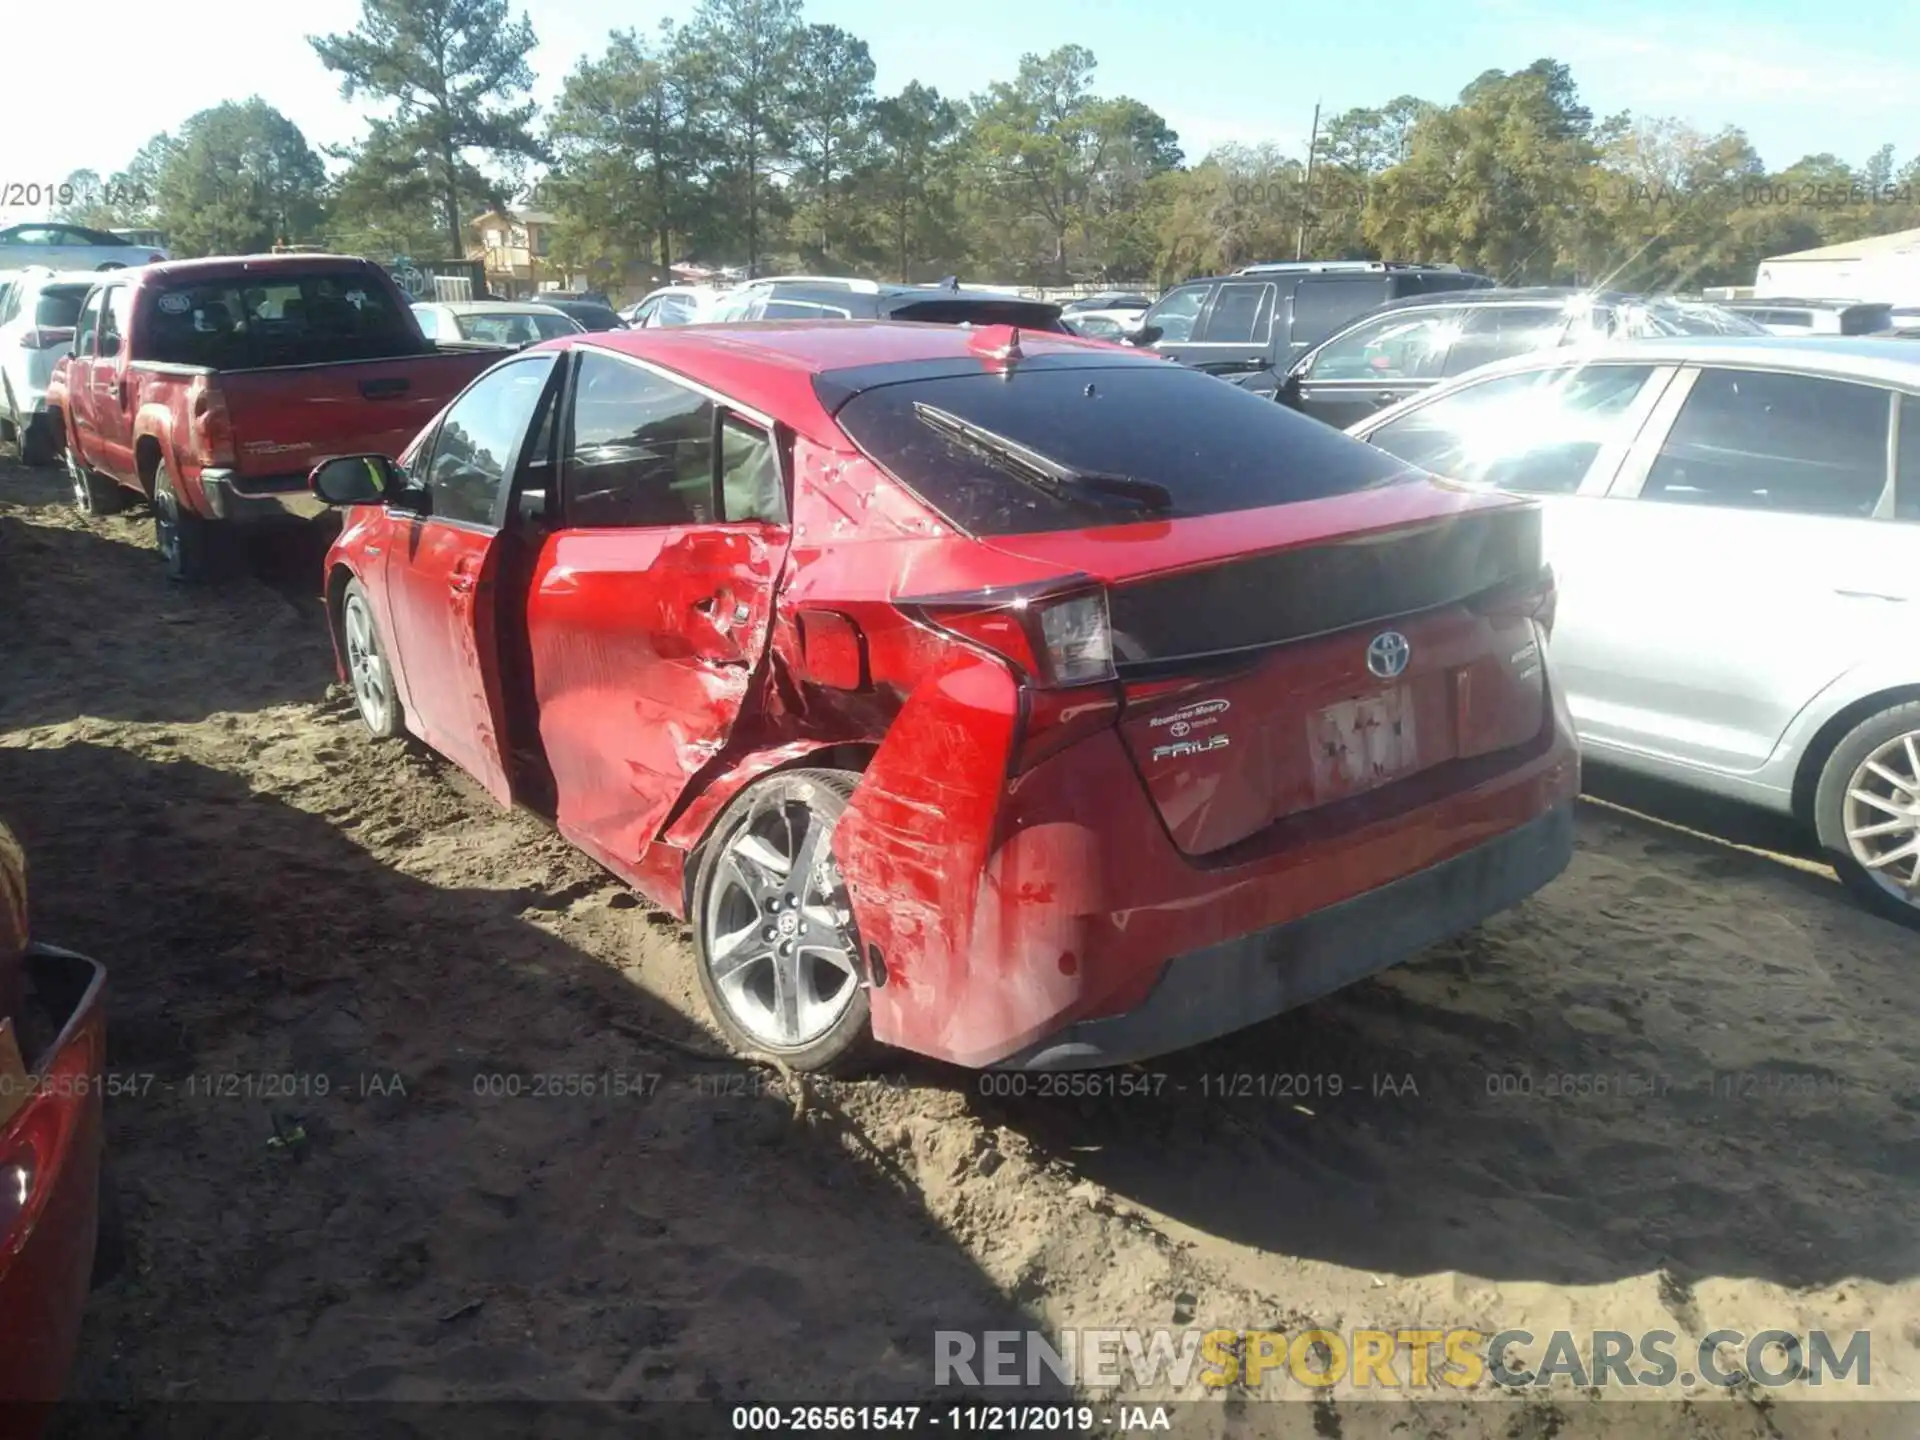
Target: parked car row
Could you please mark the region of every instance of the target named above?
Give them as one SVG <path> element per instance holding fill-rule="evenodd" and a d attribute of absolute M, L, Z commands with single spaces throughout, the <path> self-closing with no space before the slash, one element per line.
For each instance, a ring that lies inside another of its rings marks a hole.
<path fill-rule="evenodd" d="M 221 568 L 228 530 L 313 516 L 317 511 L 306 480 L 314 462 L 343 448 L 396 449 L 501 352 L 426 341 L 404 296 L 384 269 L 362 258 L 289 254 L 168 262 L 98 277 L 76 314 L 70 352 L 56 367 L 45 392 L 47 422 L 70 478 L 75 503 L 85 514 L 108 514 L 134 499 L 149 502 L 161 559 L 175 579 L 202 580 Z"/>
<path fill-rule="evenodd" d="M 245 499 L 335 506 L 345 517 L 323 580 L 341 671 L 372 734 L 412 733 L 694 927 L 700 978 L 718 1026 L 737 1046 L 824 1069 L 889 1043 L 968 1065 L 1082 1066 L 1138 1059 L 1251 1022 L 1397 960 L 1546 884 L 1570 854 L 1576 728 L 1607 759 L 1802 814 L 1861 896 L 1898 919 L 1920 915 L 1920 704 L 1896 634 L 1912 594 L 1920 487 L 1920 363 L 1876 342 L 1770 340 L 1724 310 L 1624 296 L 1500 290 L 1453 271 L 1271 269 L 1207 284 L 1202 325 L 1245 284 L 1271 323 L 1329 277 L 1425 287 L 1325 336 L 1297 365 L 1292 405 L 1143 351 L 1070 335 L 1058 306 L 975 289 L 774 276 L 742 287 L 708 312 L 729 322 L 560 334 L 513 353 L 432 353 L 391 293 L 336 256 L 151 266 L 88 296 L 59 404 L 79 501 L 147 492 L 171 570 L 188 572 L 196 534 Z M 1314 421 L 1343 383 L 1366 392 L 1354 436 Z M 357 338 L 311 327 L 346 300 Z M 157 431 L 114 429 L 121 394 Z"/>

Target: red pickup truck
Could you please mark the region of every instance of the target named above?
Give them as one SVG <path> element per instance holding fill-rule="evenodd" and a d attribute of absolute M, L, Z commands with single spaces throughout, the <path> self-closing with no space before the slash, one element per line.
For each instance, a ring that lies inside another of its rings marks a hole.
<path fill-rule="evenodd" d="M 89 293 L 78 318 L 72 355 L 54 371 L 47 406 L 82 512 L 101 515 L 141 497 L 151 504 L 159 550 L 173 579 L 200 580 L 216 572 L 223 526 L 311 518 L 324 512 L 308 491 L 306 475 L 320 459 L 346 452 L 396 454 L 459 390 L 500 356 L 490 351 L 440 350 L 424 338 L 404 296 L 382 268 L 363 258 L 307 254 L 217 258 L 156 264 L 109 275 Z"/>

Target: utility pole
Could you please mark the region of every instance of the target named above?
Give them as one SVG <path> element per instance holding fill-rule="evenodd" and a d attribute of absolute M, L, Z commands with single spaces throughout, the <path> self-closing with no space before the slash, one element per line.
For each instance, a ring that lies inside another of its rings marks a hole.
<path fill-rule="evenodd" d="M 1311 202 L 1311 187 L 1316 157 L 1318 125 L 1321 106 L 1316 102 L 1313 118 L 1306 164 L 1301 210 L 1296 245 L 1296 260 L 1305 260 L 1305 238 Z"/>

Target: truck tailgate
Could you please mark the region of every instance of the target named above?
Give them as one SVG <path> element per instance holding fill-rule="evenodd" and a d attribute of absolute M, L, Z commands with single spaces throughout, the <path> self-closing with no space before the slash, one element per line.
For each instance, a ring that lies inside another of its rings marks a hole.
<path fill-rule="evenodd" d="M 504 352 L 446 352 L 401 358 L 220 372 L 217 381 L 232 423 L 238 472 L 242 478 L 261 478 L 303 471 L 327 456 L 365 452 L 397 456 L 428 421 L 475 376 L 501 358 Z"/>

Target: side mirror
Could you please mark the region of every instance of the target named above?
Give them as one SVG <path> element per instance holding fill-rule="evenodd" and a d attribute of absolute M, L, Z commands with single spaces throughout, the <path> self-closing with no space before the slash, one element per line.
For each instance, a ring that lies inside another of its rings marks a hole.
<path fill-rule="evenodd" d="M 385 456 L 368 454 L 336 457 L 323 461 L 311 470 L 308 479 L 310 490 L 328 505 L 345 506 L 380 503 L 399 488 L 399 479 L 392 462 Z"/>
<path fill-rule="evenodd" d="M 1163 333 L 1162 327 L 1156 324 L 1147 324 L 1132 333 L 1128 338 L 1133 345 L 1140 347 L 1147 347 L 1156 343 L 1161 337 Z"/>

